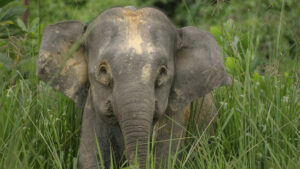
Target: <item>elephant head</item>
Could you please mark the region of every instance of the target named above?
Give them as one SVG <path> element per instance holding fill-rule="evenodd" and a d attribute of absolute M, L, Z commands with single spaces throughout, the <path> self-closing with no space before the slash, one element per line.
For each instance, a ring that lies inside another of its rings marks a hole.
<path fill-rule="evenodd" d="M 193 27 L 176 28 L 164 14 L 158 10 L 150 8 L 135 9 L 131 7 L 112 8 L 103 12 L 93 20 L 90 24 L 86 25 L 78 21 L 67 21 L 48 26 L 44 31 L 39 55 L 37 73 L 40 79 L 46 82 L 69 97 L 80 107 L 89 106 L 91 111 L 100 116 L 101 122 L 109 126 L 120 126 L 124 141 L 127 156 L 131 162 L 137 150 L 142 169 L 147 153 L 147 143 L 153 123 L 163 115 L 172 112 L 183 112 L 185 106 L 195 99 L 204 95 L 214 89 L 230 82 L 223 65 L 223 60 L 214 37 L 209 33 Z M 90 102 L 87 106 L 86 99 Z"/>

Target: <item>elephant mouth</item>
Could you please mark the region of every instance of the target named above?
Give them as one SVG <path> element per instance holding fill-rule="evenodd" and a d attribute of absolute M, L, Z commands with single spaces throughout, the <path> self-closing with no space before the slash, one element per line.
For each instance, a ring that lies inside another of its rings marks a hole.
<path fill-rule="evenodd" d="M 163 113 L 160 113 L 158 109 L 158 103 L 156 99 L 155 102 L 155 109 L 154 113 L 153 122 L 152 122 L 154 126 L 160 117 L 161 117 Z"/>
<path fill-rule="evenodd" d="M 154 117 L 152 123 L 152 125 L 155 125 L 157 122 L 158 121 L 158 117 Z"/>
<path fill-rule="evenodd" d="M 106 104 L 105 107 L 106 105 L 106 110 L 104 114 L 104 116 L 106 120 L 107 123 L 111 124 L 116 126 L 119 125 L 116 117 L 114 114 L 112 105 L 111 101 L 108 101 L 104 104 Z"/>

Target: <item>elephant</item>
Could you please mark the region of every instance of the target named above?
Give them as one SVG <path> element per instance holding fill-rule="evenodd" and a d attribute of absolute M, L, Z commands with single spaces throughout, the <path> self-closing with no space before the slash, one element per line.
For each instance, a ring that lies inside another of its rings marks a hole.
<path fill-rule="evenodd" d="M 211 94 L 212 90 L 231 83 L 231 79 L 226 72 L 223 59 L 214 36 L 207 32 L 191 26 L 176 28 L 165 14 L 157 9 L 149 7 L 137 9 L 133 7 L 116 7 L 104 10 L 88 24 L 77 21 L 64 21 L 46 27 L 43 32 L 37 65 L 37 74 L 39 78 L 74 101 L 76 106 L 83 109 L 80 141 L 78 166 L 80 169 L 97 168 L 102 160 L 106 169 L 110 168 L 110 158 L 113 152 L 117 162 L 127 159 L 130 165 L 138 162 L 140 169 L 145 169 L 150 140 L 155 140 L 154 146 L 158 165 L 163 166 L 170 155 L 174 155 L 182 143 L 180 138 L 184 137 L 190 114 L 190 106 L 191 102 L 200 98 L 206 106 L 209 113 L 215 113 L 213 99 Z M 195 118 L 196 119 L 203 119 L 203 114 Z M 156 133 L 155 138 L 152 134 L 155 129 Z"/>

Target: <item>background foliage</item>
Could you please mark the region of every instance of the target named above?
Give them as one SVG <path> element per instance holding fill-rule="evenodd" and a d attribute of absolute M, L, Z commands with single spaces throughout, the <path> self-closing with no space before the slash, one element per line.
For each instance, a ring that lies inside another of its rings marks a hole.
<path fill-rule="evenodd" d="M 170 0 L 152 0 L 148 1 L 138 0 L 42 0 L 31 0 L 30 5 L 26 7 L 21 0 L 3 0 L 0 4 L 0 168 L 12 169 L 17 168 L 77 168 L 77 151 L 79 142 L 80 114 L 71 101 L 42 82 L 38 80 L 35 74 L 36 64 L 42 31 L 45 26 L 64 20 L 79 20 L 88 23 L 102 11 L 113 6 L 125 6 L 130 5 L 138 7 L 150 6 L 158 8 L 166 13 L 176 26 L 180 27 L 190 25 L 209 31 L 215 36 L 222 50 L 227 71 L 233 76 L 233 85 L 219 89 L 214 92 L 218 113 L 215 118 L 216 124 L 216 130 L 214 136 L 209 136 L 207 130 L 203 133 L 193 125 L 189 126 L 188 138 L 182 160 L 175 163 L 170 163 L 169 168 L 298 168 L 300 164 L 300 101 L 299 69 L 300 35 L 300 4 L 298 0 L 250 0 L 246 1 L 232 0 L 184 0 L 180 1 Z M 28 7 L 30 12 L 26 24 L 20 19 Z"/>

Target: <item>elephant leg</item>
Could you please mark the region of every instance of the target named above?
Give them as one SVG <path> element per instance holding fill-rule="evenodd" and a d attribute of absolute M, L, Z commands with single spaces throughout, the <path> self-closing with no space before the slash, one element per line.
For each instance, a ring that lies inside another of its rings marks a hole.
<path fill-rule="evenodd" d="M 114 151 L 114 159 L 116 163 L 116 165 L 121 165 L 125 160 L 125 148 L 123 136 L 121 130 L 119 126 L 114 126 L 112 129 L 112 133 L 111 144 Z M 113 167 L 116 168 L 116 166 Z"/>
<path fill-rule="evenodd" d="M 210 135 L 211 133 L 212 135 L 214 130 L 213 125 L 213 119 L 216 113 L 216 109 L 214 104 L 213 97 L 211 93 L 210 93 L 203 97 L 196 100 L 191 104 L 189 104 L 180 112 L 169 112 L 169 116 L 164 116 L 160 118 L 155 127 L 157 134 L 156 140 L 157 142 L 156 147 L 157 157 L 156 164 L 157 168 L 166 168 L 167 162 L 169 155 L 174 155 L 178 148 L 182 148 L 184 145 L 184 138 L 186 134 L 186 130 L 188 125 L 193 125 L 202 132 L 206 129 L 209 128 Z M 170 139 L 172 139 L 172 146 L 170 150 Z"/>
<path fill-rule="evenodd" d="M 205 96 L 198 99 L 193 102 L 190 107 L 191 108 L 189 121 L 189 125 L 192 125 L 192 128 L 194 128 L 198 130 L 198 132 L 202 133 L 203 132 L 209 132 L 210 136 L 214 134 L 214 120 L 216 113 L 216 109 L 212 93 L 208 93 L 210 94 L 206 94 Z"/>
<path fill-rule="evenodd" d="M 187 128 L 185 121 L 186 121 L 186 117 L 185 117 L 187 114 L 183 112 L 179 113 L 170 113 L 169 115 L 165 115 L 159 119 L 155 126 L 156 138 L 156 168 L 166 168 L 169 157 L 169 155 L 175 155 L 176 151 L 183 145 L 184 141 L 183 137 L 185 136 L 186 126 Z M 171 142 L 171 146 L 170 148 L 170 144 Z"/>
<path fill-rule="evenodd" d="M 79 151 L 79 155 L 78 168 L 81 169 L 97 169 L 99 168 L 104 169 L 108 169 L 110 164 L 110 126 L 103 122 L 99 116 L 93 111 L 90 100 L 88 97 L 84 110 L 82 119 L 81 134 Z M 104 164 L 105 168 L 101 168 L 100 153 Z M 100 149 L 101 153 L 98 152 L 98 146 Z"/>

